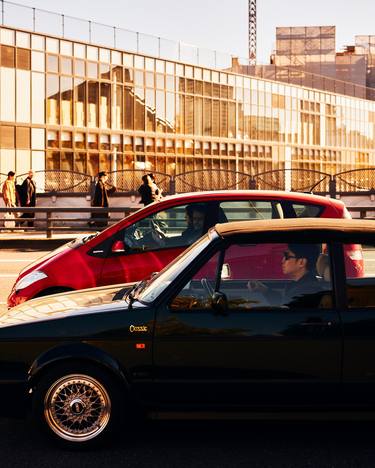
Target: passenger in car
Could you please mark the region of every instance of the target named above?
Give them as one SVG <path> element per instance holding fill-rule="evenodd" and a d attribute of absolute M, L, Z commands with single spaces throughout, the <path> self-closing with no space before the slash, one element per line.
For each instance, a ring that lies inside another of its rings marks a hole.
<path fill-rule="evenodd" d="M 281 267 L 283 274 L 291 280 L 286 285 L 282 294 L 257 281 L 249 281 L 248 286 L 251 291 L 255 291 L 263 293 L 270 305 L 286 306 L 292 308 L 296 308 L 300 307 L 305 308 L 316 307 L 320 304 L 322 287 L 316 276 L 316 265 L 320 252 L 320 246 L 317 244 L 288 244 L 287 250 L 283 254 Z"/>
<path fill-rule="evenodd" d="M 185 245 L 186 244 L 191 244 L 200 238 L 204 233 L 204 228 L 206 213 L 206 207 L 203 205 L 188 205 L 185 209 L 185 217 L 187 224 L 186 230 L 182 232 L 181 237 Z"/>

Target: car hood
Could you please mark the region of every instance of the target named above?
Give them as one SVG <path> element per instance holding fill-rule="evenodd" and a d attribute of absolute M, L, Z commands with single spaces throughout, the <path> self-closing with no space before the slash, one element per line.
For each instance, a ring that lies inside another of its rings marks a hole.
<path fill-rule="evenodd" d="M 75 241 L 71 241 L 59 247 L 45 255 L 41 256 L 31 263 L 26 266 L 21 270 L 19 274 L 19 278 L 24 276 L 30 272 L 30 271 L 35 270 L 43 264 L 49 260 L 59 255 L 60 256 L 74 248 Z"/>
<path fill-rule="evenodd" d="M 97 288 L 93 288 L 77 291 L 61 293 L 34 299 L 23 303 L 9 310 L 0 316 L 0 327 L 6 327 L 36 321 L 46 320 L 59 318 L 73 314 L 92 312 L 98 308 L 112 303 L 116 294 L 122 290 L 131 288 L 135 283 L 125 283 Z M 122 307 L 124 307 L 124 300 L 115 301 L 120 302 Z"/>

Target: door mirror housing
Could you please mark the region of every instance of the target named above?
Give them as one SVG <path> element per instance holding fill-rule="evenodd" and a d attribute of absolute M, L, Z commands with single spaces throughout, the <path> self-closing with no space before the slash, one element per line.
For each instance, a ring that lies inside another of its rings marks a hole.
<path fill-rule="evenodd" d="M 228 301 L 226 295 L 221 292 L 217 291 L 213 293 L 211 300 L 212 307 L 217 314 L 225 315 L 227 313 L 228 307 Z"/>
<path fill-rule="evenodd" d="M 117 240 L 112 244 L 111 251 L 113 253 L 124 253 L 126 248 L 125 243 L 121 240 Z"/>

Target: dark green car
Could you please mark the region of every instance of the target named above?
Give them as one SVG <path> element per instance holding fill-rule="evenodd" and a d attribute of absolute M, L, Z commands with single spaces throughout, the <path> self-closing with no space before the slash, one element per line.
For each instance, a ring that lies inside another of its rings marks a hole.
<path fill-rule="evenodd" d="M 288 414 L 301 416 L 317 410 L 330 415 L 342 410 L 366 413 L 375 407 L 375 225 L 371 220 L 301 219 L 238 222 L 218 225 L 158 274 L 132 288 L 109 287 L 51 296 L 30 301 L 12 309 L 0 317 L 0 385 L 4 412 L 13 415 L 31 408 L 35 421 L 50 434 L 65 444 L 87 445 L 105 438 L 121 424 L 126 426 L 135 417 L 251 417 L 263 413 L 277 417 Z"/>

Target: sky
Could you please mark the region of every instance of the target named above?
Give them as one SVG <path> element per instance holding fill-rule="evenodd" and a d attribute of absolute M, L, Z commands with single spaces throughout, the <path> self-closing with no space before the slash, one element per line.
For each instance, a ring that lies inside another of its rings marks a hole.
<path fill-rule="evenodd" d="M 224 52 L 245 58 L 248 53 L 248 0 L 190 0 L 186 3 L 179 0 L 97 0 L 84 1 L 79 0 L 13 0 L 17 3 L 78 17 L 110 25 L 154 35 L 168 39 L 179 41 L 200 47 Z M 355 35 L 375 35 L 375 0 L 257 0 L 257 50 L 259 63 L 268 63 L 270 54 L 275 46 L 275 31 L 277 26 L 303 26 L 336 25 L 336 49 L 340 50 L 343 46 L 353 44 Z"/>

